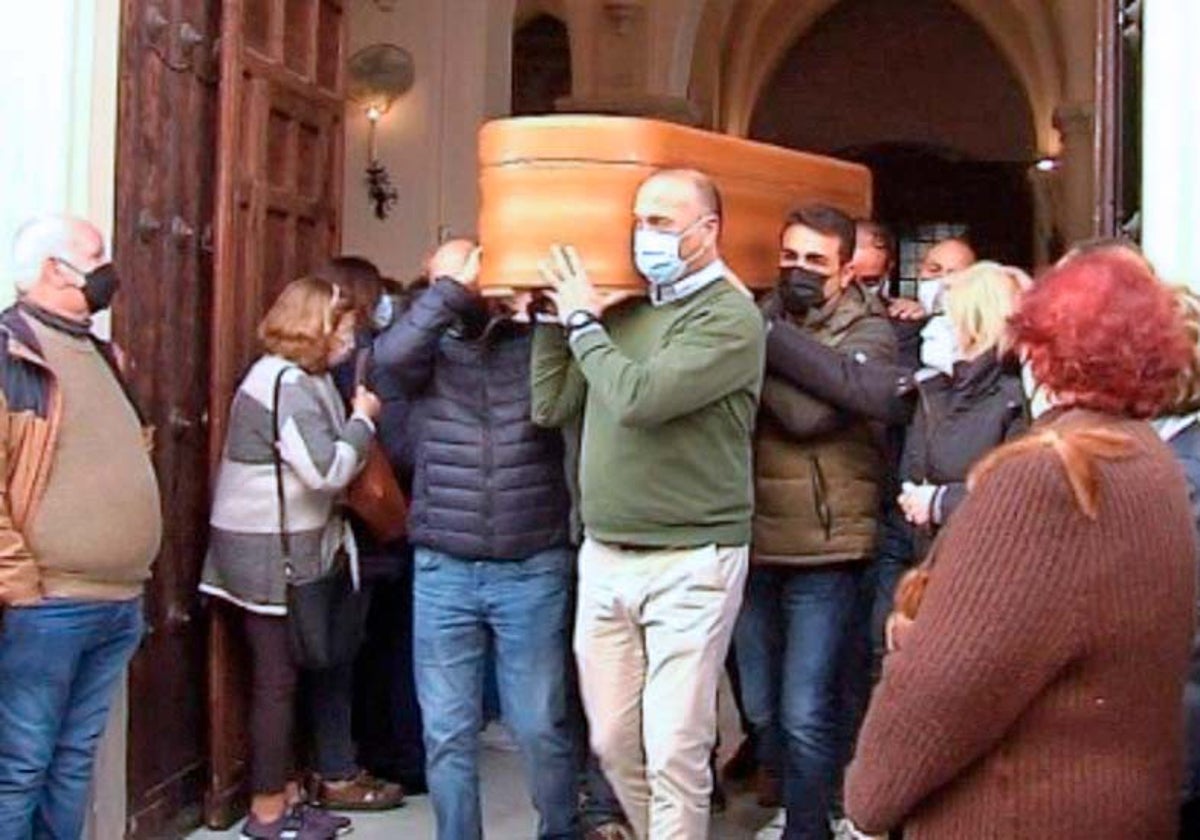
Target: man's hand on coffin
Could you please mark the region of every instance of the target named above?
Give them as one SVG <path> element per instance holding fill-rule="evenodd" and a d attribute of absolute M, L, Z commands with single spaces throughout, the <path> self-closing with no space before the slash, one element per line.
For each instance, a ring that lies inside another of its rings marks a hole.
<path fill-rule="evenodd" d="M 555 246 L 551 250 L 551 259 L 542 261 L 539 266 L 541 277 L 548 287 L 546 296 L 553 303 L 560 322 L 565 324 L 571 313 L 585 311 L 597 318 L 601 317 L 607 309 L 633 297 L 636 293 L 625 290 L 599 291 L 591 284 L 581 259 L 573 246 Z"/>
<path fill-rule="evenodd" d="M 481 249 L 475 246 L 468 251 L 461 247 L 461 242 L 457 241 L 445 244 L 438 249 L 430 260 L 429 276 L 433 278 L 449 278 L 469 289 L 473 290 L 477 287 L 480 270 Z"/>

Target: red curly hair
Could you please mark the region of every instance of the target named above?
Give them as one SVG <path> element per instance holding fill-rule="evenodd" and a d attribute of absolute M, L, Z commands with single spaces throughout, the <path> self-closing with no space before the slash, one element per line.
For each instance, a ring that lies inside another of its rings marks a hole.
<path fill-rule="evenodd" d="M 1177 392 L 1180 373 L 1188 366 L 1193 351 L 1171 291 L 1159 281 L 1145 261 L 1115 246 L 1083 253 L 1053 267 L 1025 296 L 1009 324 L 1014 344 L 1028 357 L 1035 379 L 1071 405 L 1116 415 L 1143 418 L 1154 416 L 1171 403 Z"/>

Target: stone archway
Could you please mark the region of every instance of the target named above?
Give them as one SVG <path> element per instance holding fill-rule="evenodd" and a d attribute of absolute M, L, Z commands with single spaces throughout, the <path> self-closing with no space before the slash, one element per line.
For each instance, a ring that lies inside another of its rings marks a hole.
<path fill-rule="evenodd" d="M 892 0 L 841 0 L 790 46 L 758 93 L 745 135 L 776 144 L 830 155 L 840 148 L 895 143 L 947 147 L 959 155 L 982 161 L 1032 162 L 1038 150 L 1034 112 L 1019 75 L 987 33 L 952 0 L 908 0 L 901 6 Z"/>
<path fill-rule="evenodd" d="M 895 226 L 910 255 L 939 230 L 967 230 L 984 256 L 1027 266 L 1033 262 L 1034 223 L 1028 174 L 1037 150 L 1034 113 L 1024 83 L 993 39 L 953 0 L 907 0 L 901 7 L 892 0 L 844 0 L 836 3 L 789 48 L 759 92 L 746 132 L 749 137 L 778 145 L 853 159 L 872 167 L 878 218 Z"/>
<path fill-rule="evenodd" d="M 1096 93 L 1095 56 L 1099 0 L 1049 0 L 1040 4 L 1014 0 L 947 0 L 975 21 L 996 46 L 1018 78 L 1032 114 L 1036 157 L 1056 157 L 1061 165 L 1055 172 L 1035 176 L 1036 216 L 1041 239 L 1048 241 L 1053 230 L 1069 241 L 1093 235 L 1095 151 L 1093 131 Z M 823 16 L 849 0 L 696 0 L 693 11 L 699 16 L 698 33 L 690 58 L 689 98 L 701 114 L 701 123 L 720 131 L 745 136 L 760 95 L 793 45 L 805 36 Z M 902 27 L 897 37 L 907 36 Z"/>
<path fill-rule="evenodd" d="M 790 49 L 820 18 L 844 0 L 707 0 L 699 28 L 700 35 L 692 55 L 692 97 L 702 103 L 716 105 L 711 117 L 714 127 L 740 136 L 748 132 L 751 116 L 762 91 Z M 1057 154 L 1059 145 L 1054 123 L 1055 108 L 1067 99 L 1090 99 L 1087 83 L 1091 76 L 1090 66 L 1080 66 L 1079 57 L 1088 58 L 1092 40 L 1083 30 L 1080 35 L 1087 45 L 1083 50 L 1068 51 L 1062 34 L 1067 25 L 1079 27 L 1080 19 L 1066 20 L 1069 11 L 1046 4 L 1028 4 L 1013 0 L 950 0 L 978 23 L 1000 49 L 1020 79 L 1033 111 L 1038 150 L 1044 154 Z M 720 66 L 719 78 L 713 78 L 711 67 Z M 1094 27 L 1092 15 L 1083 16 Z M 1088 4 L 1062 4 L 1078 7 Z"/>

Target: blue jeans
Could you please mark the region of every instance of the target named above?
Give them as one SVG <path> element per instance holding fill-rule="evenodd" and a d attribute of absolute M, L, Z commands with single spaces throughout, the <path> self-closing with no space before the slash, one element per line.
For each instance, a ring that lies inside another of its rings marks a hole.
<path fill-rule="evenodd" d="M 118 681 L 141 640 L 143 629 L 142 602 L 140 598 L 121 602 L 91 602 L 50 599 L 35 606 L 6 608 L 0 633 L 0 836 L 8 840 L 78 840 L 82 832 L 95 753 Z"/>
<path fill-rule="evenodd" d="M 476 840 L 482 836 L 478 767 L 484 673 L 489 643 L 494 651 L 502 716 L 520 749 L 534 804 L 540 816 L 539 838 L 573 838 L 577 836 L 575 750 L 567 720 L 566 689 L 573 552 L 566 548 L 545 551 L 520 562 L 458 558 L 420 547 L 415 552 L 414 658 L 417 689 L 423 717 L 428 781 L 441 840 Z"/>
<path fill-rule="evenodd" d="M 785 838 L 828 838 L 829 814 L 841 761 L 841 660 L 845 653 L 857 599 L 858 571 L 852 567 L 821 567 L 802 569 L 756 566 L 751 569 L 744 604 L 734 634 L 744 710 L 755 735 L 760 765 L 782 771 L 787 819 Z"/>

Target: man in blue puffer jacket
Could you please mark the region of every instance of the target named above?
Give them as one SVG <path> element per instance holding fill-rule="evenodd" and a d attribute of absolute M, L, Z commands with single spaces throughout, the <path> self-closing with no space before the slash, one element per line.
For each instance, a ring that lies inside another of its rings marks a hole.
<path fill-rule="evenodd" d="M 563 438 L 556 430 L 542 430 L 531 423 L 530 384 L 531 328 L 516 322 L 498 302 L 484 302 L 477 290 L 478 252 L 469 241 L 457 240 L 441 246 L 430 262 L 431 287 L 374 344 L 375 375 L 398 382 L 411 402 L 415 464 L 408 536 L 415 550 L 414 656 L 418 692 L 424 723 L 428 781 L 441 839 L 472 840 L 482 835 L 478 785 L 478 763 L 482 681 L 489 643 L 494 650 L 503 716 L 520 747 L 543 839 L 577 836 L 574 746 L 567 724 L 566 699 L 569 612 L 573 558 L 568 527 L 570 503 L 563 470 Z"/>

